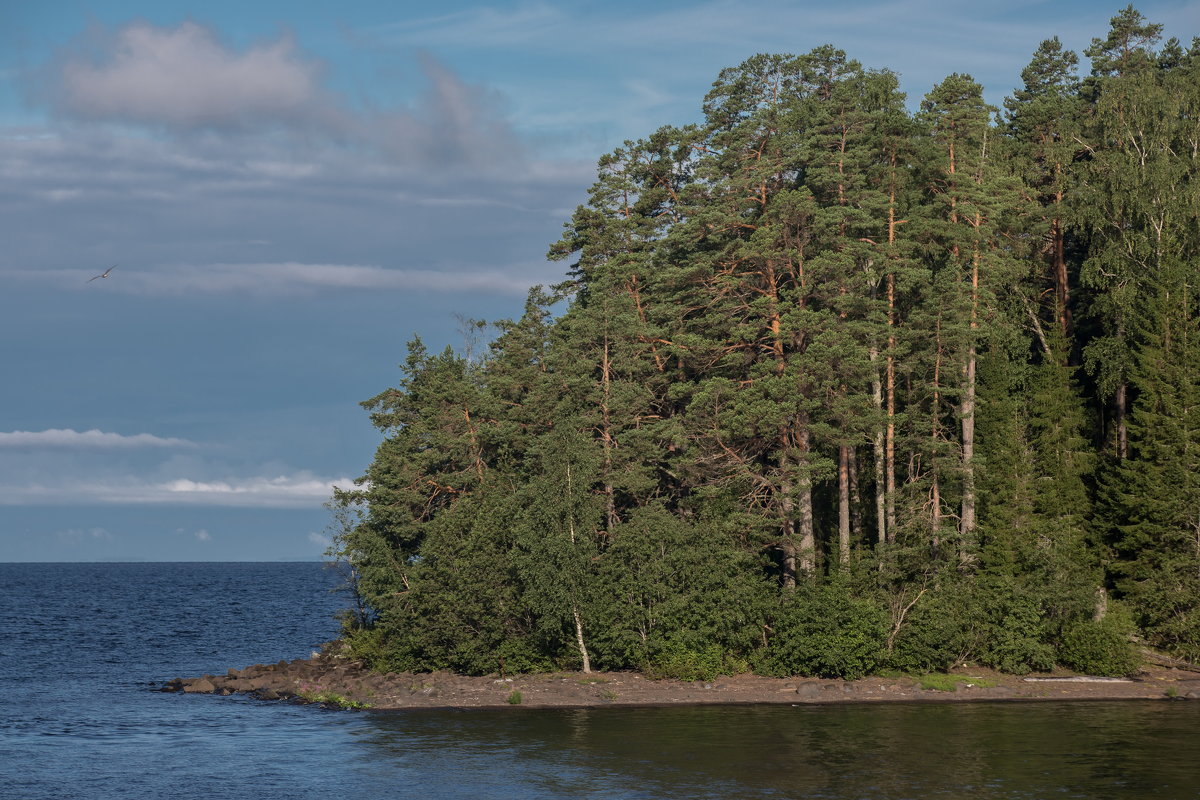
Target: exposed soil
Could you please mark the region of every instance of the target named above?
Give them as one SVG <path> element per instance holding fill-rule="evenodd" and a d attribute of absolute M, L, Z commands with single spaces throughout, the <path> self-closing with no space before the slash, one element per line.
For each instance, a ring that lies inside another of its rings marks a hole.
<path fill-rule="evenodd" d="M 334 646 L 308 659 L 229 670 L 226 675 L 171 680 L 158 687 L 159 691 L 222 694 L 245 693 L 262 699 L 320 703 L 336 708 L 343 699 L 381 711 L 417 708 L 548 707 L 651 706 L 715 704 L 792 704 L 866 702 L 929 702 L 1152 699 L 1200 700 L 1200 673 L 1194 669 L 1149 664 L 1127 679 L 1092 678 L 1065 672 L 1020 677 L 969 666 L 954 673 L 960 677 L 953 690 L 926 689 L 911 677 L 869 677 L 853 681 L 806 678 L 772 678 L 753 675 L 722 676 L 710 681 L 653 680 L 634 672 L 596 673 L 563 672 L 533 675 L 472 677 L 445 672 L 376 674 L 356 662 L 333 654 Z"/>

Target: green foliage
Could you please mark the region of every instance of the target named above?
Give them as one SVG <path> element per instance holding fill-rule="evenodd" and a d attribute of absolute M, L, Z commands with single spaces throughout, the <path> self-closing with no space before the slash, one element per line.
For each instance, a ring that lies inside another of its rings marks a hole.
<path fill-rule="evenodd" d="M 1130 628 L 1122 624 L 1111 615 L 1100 622 L 1084 621 L 1073 624 L 1065 629 L 1058 650 L 1058 659 L 1064 666 L 1081 673 L 1104 676 L 1121 676 L 1130 674 L 1139 667 L 1141 662 L 1130 640 Z"/>
<path fill-rule="evenodd" d="M 1042 597 L 1035 587 L 1006 576 L 991 575 L 961 579 L 942 585 L 914 610 L 909 627 L 897 637 L 891 661 L 894 666 L 910 671 L 945 671 L 968 660 L 1005 672 L 1021 674 L 1052 669 L 1055 651 L 1050 643 L 1054 625 L 1046 616 Z"/>
<path fill-rule="evenodd" d="M 886 623 L 882 609 L 869 599 L 854 597 L 843 582 L 836 582 L 814 589 L 801 589 L 785 600 L 774 623 L 775 630 L 769 646 L 759 662 L 759 671 L 773 675 L 808 675 L 832 678 L 855 679 L 868 674 L 881 664 L 886 634 Z"/>
<path fill-rule="evenodd" d="M 944 672 L 968 660 L 1006 672 L 1020 674 L 1051 669 L 1054 663 L 1053 635 L 1056 629 L 1045 613 L 1044 596 L 1033 587 L 1007 577 L 983 576 L 946 582 L 920 599 L 895 638 L 889 662 L 893 667 L 908 672 Z"/>
<path fill-rule="evenodd" d="M 554 669 L 647 669 L 651 674 L 695 679 L 744 670 L 852 677 L 879 668 L 940 673 L 967 659 L 1013 673 L 1048 669 L 1056 658 L 1117 669 L 1111 630 L 1085 624 L 1102 589 L 1126 604 L 1149 643 L 1200 659 L 1200 371 L 1200 166 L 1194 145 L 1200 104 L 1200 55 L 1170 42 L 1155 51 L 1160 30 L 1130 7 L 1088 48 L 1093 75 L 1080 81 L 1077 56 L 1052 38 L 1038 46 L 1001 123 L 971 76 L 952 73 L 910 115 L 894 73 L 868 70 L 831 45 L 801 55 L 764 53 L 719 73 L 696 125 L 663 128 L 600 158 L 596 181 L 550 251 L 569 265 L 563 285 L 530 293 L 520 319 L 495 323 L 488 351 L 431 353 L 414 338 L 397 383 L 364 403 L 383 438 L 358 487 L 335 495 L 332 556 L 343 566 L 355 607 L 343 623 L 350 652 L 375 669 L 505 674 Z"/>
<path fill-rule="evenodd" d="M 522 693 L 518 690 L 513 690 L 506 699 L 506 702 L 511 705 L 519 705 L 522 703 L 523 699 Z"/>
<path fill-rule="evenodd" d="M 980 663 L 1004 672 L 1016 674 L 1026 674 L 1032 671 L 1049 671 L 1054 665 L 1054 649 L 1047 641 L 1049 633 L 1042 607 L 1035 599 L 1022 592 L 1005 592 L 1003 587 L 996 587 L 1000 592 L 985 597 L 983 605 L 983 639 L 976 657 Z"/>
<path fill-rule="evenodd" d="M 675 518 L 660 507 L 648 507 L 631 514 L 630 520 L 613 530 L 612 543 L 598 560 L 595 589 L 587 609 L 595 628 L 590 639 L 597 663 L 608 669 L 638 668 L 660 662 L 665 654 L 717 652 L 716 661 L 718 670 L 725 655 L 744 657 L 760 644 L 764 609 L 772 589 L 754 572 L 762 567 L 756 558 L 734 547 L 728 535 L 708 523 L 692 525 Z"/>
<path fill-rule="evenodd" d="M 332 691 L 317 687 L 315 688 L 304 688 L 296 695 L 305 702 L 335 707 L 347 710 L 361 710 L 370 708 L 370 704 L 350 698 Z"/>
<path fill-rule="evenodd" d="M 920 688 L 924 690 L 933 690 L 947 692 L 955 692 L 961 684 L 984 688 L 995 686 L 994 682 L 986 679 L 974 678 L 963 675 L 940 673 L 921 674 L 917 678 Z"/>
<path fill-rule="evenodd" d="M 368 628 L 343 629 L 342 640 L 347 649 L 347 655 L 351 658 L 360 661 L 371 670 L 382 673 L 405 670 L 405 666 L 399 657 L 397 650 L 390 641 L 389 630 L 386 626 L 378 625 Z"/>
<path fill-rule="evenodd" d="M 724 671 L 725 657 L 720 647 L 715 645 L 710 645 L 699 651 L 691 649 L 685 645 L 677 642 L 669 642 L 650 657 L 642 668 L 646 676 L 655 679 L 671 679 L 685 681 L 711 680 Z"/>
<path fill-rule="evenodd" d="M 973 655 L 978 640 L 973 618 L 978 614 L 974 606 L 975 595 L 968 586 L 950 584 L 928 593 L 919 599 L 895 638 L 892 651 L 886 660 L 893 668 L 910 673 L 944 672 Z"/>

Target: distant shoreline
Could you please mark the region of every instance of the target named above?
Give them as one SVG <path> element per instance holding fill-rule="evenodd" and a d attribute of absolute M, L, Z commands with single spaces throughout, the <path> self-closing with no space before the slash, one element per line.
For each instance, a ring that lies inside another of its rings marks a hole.
<path fill-rule="evenodd" d="M 1120 700 L 1200 700 L 1200 671 L 1149 665 L 1130 679 L 1114 680 L 1063 673 L 1014 676 L 979 668 L 962 669 L 943 680 L 943 688 L 923 688 L 918 678 L 871 676 L 852 681 L 800 677 L 776 678 L 753 675 L 721 676 L 709 681 L 652 680 L 637 672 L 590 673 L 572 672 L 475 677 L 446 672 L 381 674 L 368 671 L 356 662 L 325 653 L 310 658 L 229 670 L 227 675 L 171 680 L 158 687 L 160 691 L 226 695 L 244 694 L 265 700 L 284 700 L 385 711 L 412 709 L 529 707 L 534 708 L 565 708 L 755 704 L 787 705 L 845 703 Z"/>

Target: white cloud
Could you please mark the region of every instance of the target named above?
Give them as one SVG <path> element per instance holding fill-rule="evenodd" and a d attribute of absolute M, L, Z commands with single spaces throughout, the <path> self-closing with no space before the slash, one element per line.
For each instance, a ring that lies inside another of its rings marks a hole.
<path fill-rule="evenodd" d="M 146 433 L 127 435 L 93 429 L 81 432 L 70 429 L 49 429 L 37 432 L 26 431 L 0 432 L 0 447 L 56 448 L 124 448 L 159 447 L 194 447 L 195 443 L 180 438 L 165 438 Z"/>
<path fill-rule="evenodd" d="M 561 281 L 562 267 L 535 262 L 497 269 L 464 268 L 456 270 L 394 269 L 365 265 L 314 264 L 287 262 L 164 267 L 151 270 L 126 269 L 99 289 L 138 295 L 182 295 L 246 293 L 270 295 L 303 293 L 329 289 L 398 291 L 475 292 L 523 296 L 531 286 Z M 62 270 L 14 270 L 5 272 L 11 279 L 48 284 L 81 291 L 91 290 L 87 283 L 88 269 Z"/>
<path fill-rule="evenodd" d="M 321 479 L 306 471 L 294 474 L 269 477 L 247 477 L 222 480 L 196 480 L 181 478 L 154 482 L 132 477 L 99 481 L 66 481 L 60 484 L 0 485 L 0 505 L 29 506 L 56 504 L 79 505 L 166 505 L 259 508 L 318 508 L 330 499 L 335 485 L 347 487 L 354 485 L 351 478 Z"/>
<path fill-rule="evenodd" d="M 87 540 L 102 540 L 109 541 L 114 538 L 110 532 L 103 528 L 97 527 L 86 529 L 73 528 L 61 531 L 57 534 L 59 538 L 75 542 L 79 542 Z"/>
<path fill-rule="evenodd" d="M 236 126 L 274 121 L 295 121 L 314 114 L 324 103 L 318 83 L 318 65 L 302 57 L 289 37 L 259 44 L 238 53 L 222 44 L 211 30 L 190 21 L 170 30 L 139 21 L 116 32 L 110 51 L 97 60 L 73 56 L 62 65 L 60 102 L 65 110 L 84 118 L 132 121 L 183 127 L 206 126 Z"/>
<path fill-rule="evenodd" d="M 272 180 L 299 180 L 319 173 L 322 165 L 287 154 L 286 149 L 310 147 L 317 142 L 335 149 L 356 150 L 378 165 L 379 160 L 416 166 L 423 172 L 443 172 L 460 168 L 486 172 L 523 162 L 523 148 L 504 113 L 505 98 L 487 87 L 465 83 L 456 73 L 427 53 L 418 56 L 424 89 L 409 107 L 361 107 L 321 85 L 322 67 L 286 36 L 239 51 L 224 45 L 213 30 L 190 21 L 170 29 L 138 21 L 110 33 L 101 29 L 68 45 L 66 58 L 47 66 L 39 98 L 61 114 L 80 120 L 147 126 L 177 133 L 216 132 L 220 138 L 263 136 L 269 153 L 239 162 L 248 174 Z"/>
<path fill-rule="evenodd" d="M 206 529 L 200 529 L 196 531 L 195 530 L 194 535 L 197 540 L 203 542 L 208 542 L 212 540 L 212 536 Z"/>
<path fill-rule="evenodd" d="M 332 542 L 330 537 L 317 532 L 309 532 L 307 538 L 309 542 L 321 548 L 323 551 L 331 546 Z"/>

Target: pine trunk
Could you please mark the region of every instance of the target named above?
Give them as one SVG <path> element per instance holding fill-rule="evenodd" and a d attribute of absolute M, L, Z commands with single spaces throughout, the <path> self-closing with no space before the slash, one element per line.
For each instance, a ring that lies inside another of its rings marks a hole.
<path fill-rule="evenodd" d="M 872 442 L 874 461 L 876 528 L 876 545 L 884 545 L 887 540 L 885 474 L 885 451 L 886 427 L 881 424 L 875 431 Z M 882 412 L 883 406 L 882 384 L 877 367 L 873 373 L 872 388 L 872 400 L 877 411 Z M 878 358 L 877 348 L 871 347 L 870 360 L 874 363 Z"/>
<path fill-rule="evenodd" d="M 799 572 L 807 575 L 812 573 L 816 567 L 815 552 L 814 516 L 812 497 L 812 482 L 811 477 L 805 469 L 800 476 L 797 488 L 799 551 L 797 555 L 797 563 Z M 799 450 L 806 466 L 810 445 L 810 436 L 805 419 L 801 424 L 798 439 Z"/>
<path fill-rule="evenodd" d="M 850 557 L 850 482 L 849 477 L 850 465 L 849 446 L 842 444 L 839 448 L 838 475 L 839 483 L 839 514 L 838 537 L 838 555 L 839 563 L 844 565 L 849 563 Z"/>

